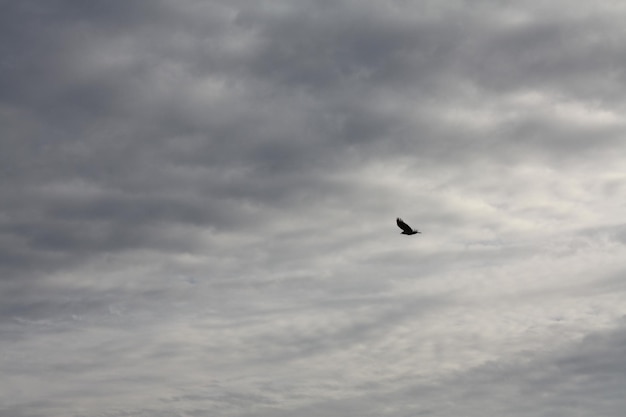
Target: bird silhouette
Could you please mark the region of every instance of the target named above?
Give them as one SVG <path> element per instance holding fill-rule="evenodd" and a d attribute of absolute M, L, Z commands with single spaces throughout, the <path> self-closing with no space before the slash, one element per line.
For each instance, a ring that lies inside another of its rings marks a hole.
<path fill-rule="evenodd" d="M 402 230 L 401 234 L 410 235 L 420 233 L 422 233 L 415 229 L 413 229 L 400 218 L 397 218 L 396 222 L 398 226 Z"/>

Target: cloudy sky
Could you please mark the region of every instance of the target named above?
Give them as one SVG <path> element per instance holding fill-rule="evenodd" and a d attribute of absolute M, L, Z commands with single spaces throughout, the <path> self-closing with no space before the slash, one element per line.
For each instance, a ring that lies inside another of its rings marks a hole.
<path fill-rule="evenodd" d="M 626 119 L 626 4 L 613 1 L 312 0 L 255 2 L 234 0 L 26 0 L 0 3 L 0 417 L 130 417 L 506 416 L 510 417 L 623 416 L 626 405 Z M 399 216 L 424 233 L 414 236 L 401 236 L 394 220 Z"/>

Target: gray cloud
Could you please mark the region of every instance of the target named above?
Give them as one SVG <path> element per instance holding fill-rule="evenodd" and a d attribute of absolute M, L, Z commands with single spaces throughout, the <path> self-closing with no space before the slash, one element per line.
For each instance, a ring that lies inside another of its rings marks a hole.
<path fill-rule="evenodd" d="M 2 340 L 0 411 L 13 416 L 180 415 L 459 415 L 557 415 L 568 413 L 619 415 L 624 381 L 608 366 L 622 347 L 624 234 L 623 107 L 623 8 L 613 3 L 525 2 L 522 6 L 481 0 L 470 7 L 454 1 L 389 2 L 319 1 L 288 2 L 112 1 L 100 4 L 61 0 L 3 4 L 0 20 L 0 328 Z M 400 215 L 425 233 L 414 240 L 400 235 L 393 221 Z"/>

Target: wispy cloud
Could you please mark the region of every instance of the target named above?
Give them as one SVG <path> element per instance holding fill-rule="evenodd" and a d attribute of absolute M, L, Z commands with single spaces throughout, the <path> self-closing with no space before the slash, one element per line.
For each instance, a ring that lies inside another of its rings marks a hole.
<path fill-rule="evenodd" d="M 486 0 L 468 6 L 452 1 L 389 2 L 315 1 L 261 3 L 179 0 L 91 3 L 66 0 L 7 3 L 0 14 L 0 371 L 0 412 L 12 416 L 171 416 L 462 415 L 558 416 L 567 414 L 621 416 L 623 401 L 624 287 L 624 151 L 624 7 L 612 2 L 527 2 L 510 6 Z M 424 234 L 402 237 L 394 222 L 399 215 Z"/>

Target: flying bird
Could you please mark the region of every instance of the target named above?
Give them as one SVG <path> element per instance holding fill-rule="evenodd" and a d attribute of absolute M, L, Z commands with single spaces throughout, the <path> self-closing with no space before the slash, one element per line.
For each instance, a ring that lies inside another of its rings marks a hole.
<path fill-rule="evenodd" d="M 410 235 L 420 233 L 422 233 L 415 229 L 413 229 L 400 218 L 397 218 L 396 222 L 399 228 L 403 229 L 402 230 L 401 234 Z"/>

